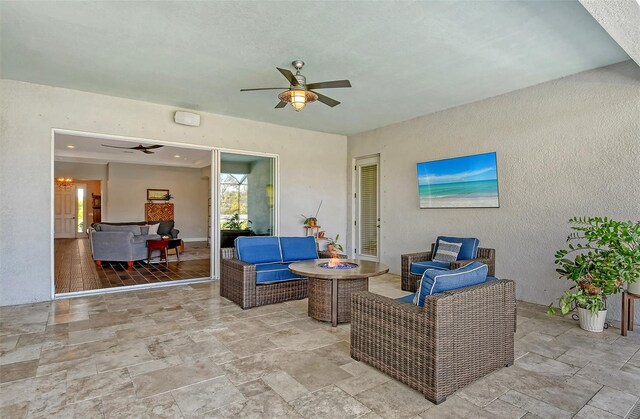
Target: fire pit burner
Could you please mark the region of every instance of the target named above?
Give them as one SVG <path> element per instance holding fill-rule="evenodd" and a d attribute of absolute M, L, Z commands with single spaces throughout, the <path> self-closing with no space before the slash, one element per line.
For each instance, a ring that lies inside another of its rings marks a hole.
<path fill-rule="evenodd" d="M 359 265 L 355 263 L 347 262 L 323 262 L 325 263 L 320 263 L 318 266 L 322 268 L 329 269 L 341 269 L 339 270 L 348 269 L 353 269 L 359 267 Z"/>

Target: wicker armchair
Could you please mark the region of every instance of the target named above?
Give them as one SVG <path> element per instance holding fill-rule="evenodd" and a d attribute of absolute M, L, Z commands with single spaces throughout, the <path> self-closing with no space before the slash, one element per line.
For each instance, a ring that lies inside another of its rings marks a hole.
<path fill-rule="evenodd" d="M 304 279 L 264 284 L 256 284 L 256 274 L 255 265 L 236 259 L 235 248 L 221 248 L 221 255 L 220 295 L 234 302 L 244 309 L 287 301 L 308 298 L 308 281 Z"/>
<path fill-rule="evenodd" d="M 432 260 L 435 243 L 431 244 L 431 251 L 408 254 L 401 255 L 401 289 L 405 291 L 416 292 L 421 276 L 410 273 L 411 264 L 417 262 Z M 458 260 L 450 264 L 450 269 L 457 269 L 473 261 L 478 261 L 484 263 L 488 266 L 488 276 L 495 276 L 495 249 L 485 248 L 478 248 L 478 253 L 477 258 L 470 260 Z"/>
<path fill-rule="evenodd" d="M 426 297 L 424 308 L 367 292 L 353 293 L 351 301 L 351 358 L 368 364 L 424 394 L 426 398 L 437 404 L 459 389 L 495 370 L 513 364 L 514 357 L 515 309 L 515 283 L 510 280 L 496 280 L 477 285 Z"/>

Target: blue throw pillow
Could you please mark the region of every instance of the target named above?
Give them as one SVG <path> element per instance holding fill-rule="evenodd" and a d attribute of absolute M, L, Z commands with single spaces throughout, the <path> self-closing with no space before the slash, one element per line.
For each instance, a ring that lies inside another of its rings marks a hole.
<path fill-rule="evenodd" d="M 446 271 L 434 269 L 427 269 L 423 275 L 413 301 L 417 306 L 424 306 L 424 302 L 426 297 L 433 294 L 449 291 L 477 284 L 483 283 L 487 280 L 488 269 L 487 265 L 479 262 L 472 262 L 462 267 L 455 270 Z"/>
<path fill-rule="evenodd" d="M 435 255 L 437 253 L 440 240 L 452 243 L 461 243 L 462 245 L 456 260 L 466 260 L 473 259 L 477 258 L 479 242 L 478 238 L 464 238 L 445 236 L 439 236 L 436 241 L 433 254 Z"/>
<path fill-rule="evenodd" d="M 282 258 L 280 250 L 280 246 L 278 237 L 266 236 L 256 236 L 252 237 L 246 236 L 242 236 L 235 239 L 236 254 L 239 260 L 252 264 L 265 263 L 282 262 Z"/>
<path fill-rule="evenodd" d="M 315 238 L 311 235 L 306 237 L 280 237 L 280 242 L 282 254 L 283 262 L 288 262 L 305 260 L 318 259 L 318 256 Z"/>

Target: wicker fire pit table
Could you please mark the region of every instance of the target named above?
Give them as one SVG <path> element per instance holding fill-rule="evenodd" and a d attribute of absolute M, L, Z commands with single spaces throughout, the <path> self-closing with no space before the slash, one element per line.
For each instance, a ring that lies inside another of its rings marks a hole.
<path fill-rule="evenodd" d="M 367 291 L 369 278 L 387 273 L 389 269 L 386 265 L 377 262 L 354 259 L 317 259 L 312 261 L 298 262 L 289 265 L 289 269 L 296 274 L 308 277 L 308 315 L 317 320 L 324 321 L 331 321 L 333 328 L 339 323 L 345 323 L 350 321 L 350 301 L 352 293 L 358 291 Z"/>

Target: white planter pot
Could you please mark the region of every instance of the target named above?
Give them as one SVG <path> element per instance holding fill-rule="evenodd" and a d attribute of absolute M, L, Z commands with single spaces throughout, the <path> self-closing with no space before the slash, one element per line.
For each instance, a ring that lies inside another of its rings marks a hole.
<path fill-rule="evenodd" d="M 628 284 L 627 292 L 638 295 L 640 295 L 640 280 L 637 280 L 636 282 L 632 284 Z"/>
<path fill-rule="evenodd" d="M 585 330 L 593 332 L 602 332 L 604 328 L 606 317 L 607 310 L 602 310 L 595 314 L 590 311 L 590 310 L 578 307 L 578 312 L 580 327 Z"/>

